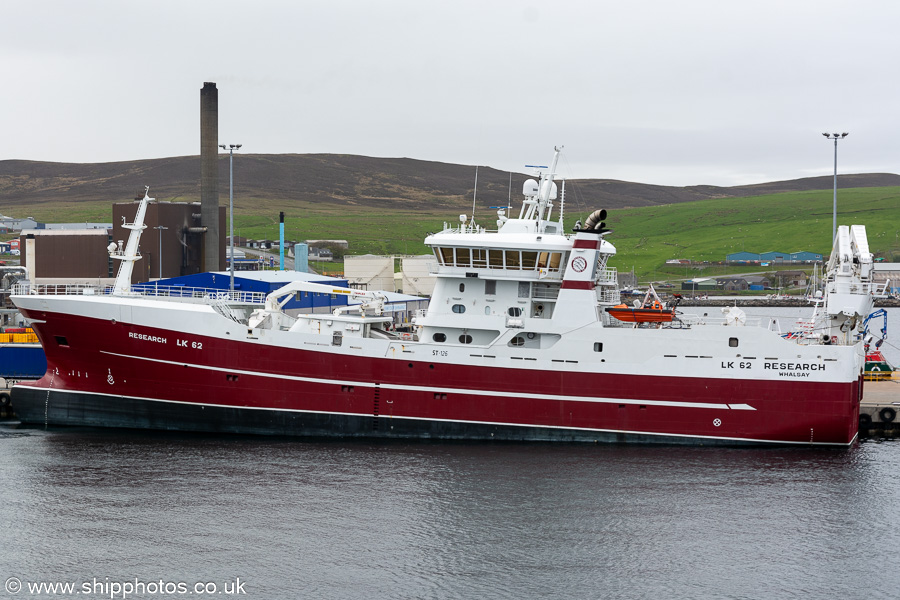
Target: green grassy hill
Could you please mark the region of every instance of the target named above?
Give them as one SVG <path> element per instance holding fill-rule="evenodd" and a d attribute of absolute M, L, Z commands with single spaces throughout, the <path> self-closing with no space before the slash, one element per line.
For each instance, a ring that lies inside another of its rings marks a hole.
<path fill-rule="evenodd" d="M 668 259 L 717 262 L 725 260 L 726 254 L 744 250 L 754 252 L 778 251 L 791 252 L 806 250 L 829 255 L 831 248 L 832 214 L 832 194 L 831 190 L 784 193 L 740 198 L 722 198 L 651 207 L 611 209 L 606 224 L 614 231 L 607 238 L 619 250 L 614 265 L 621 271 L 630 271 L 633 266 L 640 280 L 681 278 L 756 270 L 760 268 L 708 267 L 702 270 L 666 265 Z M 349 213 L 342 207 L 320 205 L 286 213 L 286 236 L 292 239 L 320 237 L 348 239 L 353 254 L 376 253 L 420 254 L 429 251 L 421 242 L 427 233 L 440 230 L 444 221 L 455 222 L 458 213 L 443 211 L 375 210 L 361 205 Z M 900 186 L 890 187 L 841 189 L 838 196 L 838 225 L 860 224 L 866 226 L 871 250 L 893 261 L 900 261 Z M 235 226 L 242 236 L 254 238 L 277 238 L 277 218 L 269 211 L 265 215 L 247 216 L 238 211 Z M 577 210 L 569 206 L 566 211 L 568 228 L 579 218 L 583 219 L 594 208 Z M 495 211 L 484 209 L 476 217 L 483 226 L 494 229 Z"/>
<path fill-rule="evenodd" d="M 657 279 L 698 276 L 697 271 L 687 272 L 684 267 L 665 266 L 667 259 L 689 259 L 695 261 L 723 261 L 726 254 L 744 250 L 756 253 L 770 251 L 793 252 L 805 250 L 829 255 L 831 249 L 833 198 L 831 191 L 808 191 L 729 199 L 704 200 L 685 204 L 620 210 L 610 213 L 606 223 L 615 231 L 606 238 L 618 248 L 617 267 L 621 270 L 630 270 L 632 266 L 642 279 Z M 900 187 L 840 189 L 838 195 L 838 225 L 866 225 L 871 250 L 891 261 L 900 261 Z M 703 275 L 720 274 L 725 270 L 710 268 Z"/>
<path fill-rule="evenodd" d="M 419 254 L 429 251 L 421 242 L 427 233 L 440 230 L 444 221 L 456 223 L 460 213 L 472 213 L 475 167 L 416 160 L 321 154 L 317 155 L 235 155 L 235 233 L 247 238 L 278 238 L 278 212 L 285 211 L 287 239 L 349 239 L 351 254 Z M 667 259 L 719 262 L 729 253 L 744 250 L 756 252 L 806 250 L 828 254 L 831 248 L 832 177 L 819 177 L 728 188 L 711 186 L 669 187 L 610 180 L 569 180 L 566 187 L 566 219 L 568 227 L 597 208 L 609 209 L 607 224 L 614 232 L 606 238 L 619 249 L 613 264 L 621 271 L 635 270 L 641 280 L 697 277 L 698 271 L 664 265 Z M 0 214 L 19 217 L 31 216 L 45 222 L 111 221 L 112 205 L 142 195 L 143 185 L 151 185 L 151 195 L 160 200 L 199 201 L 199 156 L 115 163 L 68 164 L 13 160 L 0 161 Z M 866 224 L 872 250 L 891 260 L 900 260 L 900 176 L 893 174 L 841 174 L 838 193 L 839 224 Z M 527 175 L 479 167 L 476 218 L 484 226 L 495 229 L 496 211 L 486 207 L 505 204 L 511 194 L 514 215 L 518 214 L 521 187 Z M 224 155 L 220 163 L 219 203 L 228 203 L 228 162 Z M 702 275 L 718 275 L 726 269 L 708 267 Z"/>

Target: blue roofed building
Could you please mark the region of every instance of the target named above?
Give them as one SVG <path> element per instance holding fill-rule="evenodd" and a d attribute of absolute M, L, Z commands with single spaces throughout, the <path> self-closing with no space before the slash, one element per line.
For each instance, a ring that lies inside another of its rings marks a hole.
<path fill-rule="evenodd" d="M 760 254 L 760 262 L 766 262 L 783 263 L 791 261 L 791 254 L 783 252 L 775 251 L 768 251 Z"/>
<path fill-rule="evenodd" d="M 741 251 L 739 252 L 726 255 L 726 262 L 733 264 L 751 264 L 758 263 L 760 259 L 760 255 L 752 252 Z"/>
<path fill-rule="evenodd" d="M 797 252 L 791 253 L 791 262 L 796 263 L 808 263 L 823 262 L 823 254 L 806 251 Z"/>

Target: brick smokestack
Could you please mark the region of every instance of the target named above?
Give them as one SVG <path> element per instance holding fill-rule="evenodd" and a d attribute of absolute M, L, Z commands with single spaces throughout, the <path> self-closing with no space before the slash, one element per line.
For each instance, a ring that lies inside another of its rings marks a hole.
<path fill-rule="evenodd" d="M 203 261 L 201 267 L 203 271 L 220 271 L 219 242 L 218 153 L 218 92 L 215 82 L 205 82 L 201 91 L 201 124 L 201 225 L 207 228 L 203 236 Z"/>

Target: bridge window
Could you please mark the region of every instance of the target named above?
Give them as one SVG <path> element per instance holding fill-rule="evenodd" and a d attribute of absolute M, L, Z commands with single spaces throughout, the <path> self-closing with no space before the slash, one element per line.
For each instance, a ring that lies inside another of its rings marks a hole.
<path fill-rule="evenodd" d="M 537 258 L 537 252 L 522 252 L 522 268 L 526 270 L 534 270 Z"/>
<path fill-rule="evenodd" d="M 503 264 L 503 250 L 488 250 L 488 260 L 490 268 L 497 268 L 502 269 L 504 265 Z"/>
<path fill-rule="evenodd" d="M 470 248 L 456 248 L 456 266 L 461 267 L 466 267 L 470 266 Z"/>
<path fill-rule="evenodd" d="M 485 268 L 487 265 L 487 251 L 484 249 L 479 249 L 475 248 L 477 249 L 472 249 L 472 266 L 478 268 Z"/>
<path fill-rule="evenodd" d="M 519 251 L 506 251 L 506 269 L 520 269 L 521 265 L 521 259 Z"/>
<path fill-rule="evenodd" d="M 558 271 L 562 256 L 560 252 L 542 252 L 538 254 L 536 265 L 538 269 L 548 269 L 552 271 Z"/>

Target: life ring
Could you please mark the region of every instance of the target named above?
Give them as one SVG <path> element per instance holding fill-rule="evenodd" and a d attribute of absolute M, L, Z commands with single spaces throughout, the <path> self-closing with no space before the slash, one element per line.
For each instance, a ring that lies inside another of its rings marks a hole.
<path fill-rule="evenodd" d="M 879 415 L 882 421 L 886 423 L 890 423 L 894 421 L 896 417 L 896 410 L 891 407 L 885 407 L 880 410 Z"/>
<path fill-rule="evenodd" d="M 9 392 L 0 392 L 0 407 L 5 407 L 9 406 L 11 402 L 11 398 Z"/>
<path fill-rule="evenodd" d="M 861 428 L 868 429 L 872 423 L 872 419 L 871 415 L 862 412 L 859 416 L 859 425 Z"/>

